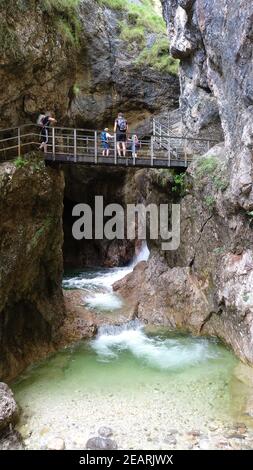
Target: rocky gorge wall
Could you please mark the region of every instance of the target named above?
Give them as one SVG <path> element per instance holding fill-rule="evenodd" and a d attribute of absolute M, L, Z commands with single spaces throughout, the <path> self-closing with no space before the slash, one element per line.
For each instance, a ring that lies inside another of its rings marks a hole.
<path fill-rule="evenodd" d="M 27 122 L 35 122 L 39 112 L 51 110 L 56 116 L 60 124 L 96 127 L 111 123 L 119 110 L 126 112 L 128 120 L 132 126 L 164 108 L 169 109 L 177 106 L 179 90 L 176 61 L 168 56 L 168 42 L 162 17 L 154 11 L 154 0 L 118 1 L 116 7 L 108 0 L 75 0 L 71 2 L 50 0 L 29 1 L 9 0 L 0 2 L 0 128 L 6 128 Z M 0 268 L 1 272 L 0 295 L 0 377 L 8 380 L 29 364 L 53 349 L 58 331 L 65 315 L 61 286 L 62 270 L 62 219 L 64 182 L 62 173 L 57 169 L 46 169 L 33 159 L 30 165 L 22 158 L 11 164 L 1 162 L 1 222 L 0 233 L 1 249 Z M 66 184 L 64 220 L 65 241 L 64 250 L 66 264 L 78 266 L 97 263 L 112 266 L 125 263 L 131 259 L 135 250 L 134 242 L 121 244 L 105 243 L 77 246 L 73 242 L 71 231 L 73 221 L 70 215 L 73 203 L 90 201 L 93 194 L 104 194 L 106 202 L 125 201 L 125 182 L 131 187 L 131 174 L 123 170 L 113 171 L 65 171 Z"/>
<path fill-rule="evenodd" d="M 46 168 L 40 159 L 30 156 L 29 161 L 17 161 L 13 163 L 5 163 L 0 166 L 0 313 L 0 379 L 8 380 L 14 377 L 28 365 L 34 362 L 53 349 L 54 342 L 65 315 L 65 309 L 61 286 L 63 266 L 62 259 L 62 246 L 63 242 L 62 221 L 64 183 L 63 173 L 54 169 Z"/>
<path fill-rule="evenodd" d="M 198 334 L 213 334 L 223 339 L 245 361 L 253 364 L 253 292 L 252 288 L 253 272 L 253 236 L 252 229 L 253 201 L 253 114 L 252 81 L 253 75 L 252 44 L 253 7 L 250 1 L 162 0 L 171 43 L 171 54 L 181 59 L 180 75 L 181 87 L 180 101 L 185 127 L 195 133 L 212 122 L 218 111 L 224 132 L 225 142 L 213 148 L 188 169 L 184 190 L 185 194 L 181 202 L 181 246 L 176 252 L 162 252 L 159 243 L 150 243 L 152 254 L 150 262 L 137 267 L 134 274 L 114 287 L 125 295 L 131 290 L 131 298 L 138 316 L 145 321 L 165 324 L 172 328 L 188 329 Z M 143 282 L 141 293 L 133 287 Z M 169 186 L 166 199 L 170 201 Z"/>
<path fill-rule="evenodd" d="M 36 120 L 39 113 L 51 110 L 62 125 L 76 125 L 80 127 L 95 128 L 110 124 L 120 110 L 128 113 L 128 119 L 133 125 L 165 107 L 172 108 L 178 106 L 179 84 L 174 59 L 166 60 L 168 45 L 161 18 L 152 12 L 143 16 L 152 7 L 152 0 L 119 2 L 115 7 L 105 0 L 77 0 L 69 3 L 64 1 L 44 0 L 27 2 L 8 0 L 0 3 L 0 110 L 0 126 L 4 128 Z M 146 55 L 138 62 L 142 50 Z M 154 60 L 150 62 L 149 52 L 154 55 Z"/>
<path fill-rule="evenodd" d="M 142 263 L 127 279 L 116 286 L 127 297 L 130 291 L 135 313 L 144 321 L 167 325 L 171 328 L 189 329 L 195 333 L 215 334 L 231 345 L 238 355 L 252 363 L 253 317 L 252 275 L 253 269 L 252 234 L 253 191 L 252 186 L 252 95 L 251 91 L 252 65 L 252 6 L 246 1 L 240 3 L 240 18 L 237 12 L 238 2 L 221 0 L 210 1 L 162 0 L 168 27 L 172 56 L 180 59 L 181 105 L 185 128 L 195 134 L 221 120 L 225 141 L 189 168 L 183 187 L 181 241 L 179 251 L 166 253 L 161 251 L 160 243 L 150 241 L 151 259 L 148 264 Z M 129 114 L 131 122 L 163 108 L 175 106 L 177 102 L 178 81 L 174 74 L 158 71 L 145 63 L 139 68 L 132 58 L 139 52 L 136 38 L 129 51 L 126 38 L 119 30 L 119 19 L 125 21 L 126 12 L 110 10 L 103 2 L 80 1 L 78 22 L 70 9 L 63 14 L 63 24 L 54 24 L 58 11 L 42 9 L 42 2 L 30 2 L 28 18 L 28 4 L 21 2 L 14 36 L 14 3 L 10 0 L 2 11 L 1 31 L 12 41 L 9 48 L 5 39 L 1 67 L 1 117 L 5 127 L 21 120 L 34 119 L 38 111 L 46 107 L 53 110 L 65 122 L 101 125 L 112 118 L 119 106 Z M 50 350 L 55 331 L 63 320 L 64 312 L 60 283 L 62 272 L 62 230 L 60 222 L 63 197 L 63 177 L 57 170 L 15 167 L 4 163 L 1 167 L 2 177 L 1 270 L 1 325 L 2 376 L 7 367 L 12 375 L 25 366 L 43 345 Z M 75 170 L 65 169 L 66 182 L 64 223 L 65 229 L 65 259 L 71 266 L 90 264 L 90 260 L 112 266 L 130 259 L 135 249 L 133 244 L 118 245 L 106 244 L 77 247 L 72 245 L 70 230 L 70 216 L 72 205 L 77 202 L 89 202 L 95 193 L 106 195 L 106 202 L 157 202 L 171 202 L 175 198 L 169 172 L 150 172 Z M 67 18 L 72 26 L 70 31 L 63 28 Z M 24 230 L 14 231 L 20 223 Z M 10 331 L 15 331 L 13 343 Z"/>

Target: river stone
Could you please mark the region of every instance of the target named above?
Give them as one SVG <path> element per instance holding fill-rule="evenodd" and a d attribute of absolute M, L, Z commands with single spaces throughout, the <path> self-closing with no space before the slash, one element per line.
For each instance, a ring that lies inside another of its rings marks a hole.
<path fill-rule="evenodd" d="M 0 431 L 7 427 L 10 423 L 15 423 L 18 417 L 18 408 L 17 403 L 16 403 L 12 392 L 8 386 L 4 383 L 0 383 Z"/>
<path fill-rule="evenodd" d="M 176 445 L 177 443 L 177 442 L 176 438 L 172 435 L 169 435 L 164 438 L 164 443 L 167 444 L 172 445 Z"/>
<path fill-rule="evenodd" d="M 48 450 L 56 450 L 60 451 L 61 450 L 65 450 L 65 441 L 61 438 L 57 437 L 48 442 L 47 447 Z"/>
<path fill-rule="evenodd" d="M 19 427 L 19 432 L 24 440 L 25 439 L 26 439 L 30 437 L 32 433 L 32 431 L 29 427 L 28 424 L 25 424 Z"/>
<path fill-rule="evenodd" d="M 236 423 L 236 425 L 234 427 L 238 433 L 243 434 L 247 432 L 247 427 L 245 423 Z"/>
<path fill-rule="evenodd" d="M 20 433 L 14 430 L 8 428 L 6 429 L 0 433 L 0 451 L 13 450 L 23 450 L 24 448 L 23 442 Z"/>
<path fill-rule="evenodd" d="M 201 436 L 201 432 L 198 430 L 192 430 L 186 433 L 188 434 L 186 435 L 194 437 L 199 437 Z"/>
<path fill-rule="evenodd" d="M 101 427 L 98 431 L 99 436 L 101 436 L 103 438 L 110 438 L 113 434 L 113 430 L 111 428 L 107 427 Z"/>
<path fill-rule="evenodd" d="M 91 450 L 117 450 L 118 448 L 117 444 L 114 440 L 107 438 L 97 437 L 93 437 L 88 440 L 86 444 L 86 449 Z"/>
<path fill-rule="evenodd" d="M 211 444 L 209 440 L 210 439 L 202 439 L 200 440 L 198 445 L 199 445 L 200 450 L 207 450 L 211 449 Z"/>
<path fill-rule="evenodd" d="M 238 439 L 242 440 L 245 439 L 245 435 L 238 433 L 234 432 L 236 433 L 229 433 L 225 435 L 226 438 L 231 439 Z"/>
<path fill-rule="evenodd" d="M 176 429 L 170 429 L 167 431 L 167 435 L 170 436 L 176 434 L 178 434 L 178 430 Z"/>

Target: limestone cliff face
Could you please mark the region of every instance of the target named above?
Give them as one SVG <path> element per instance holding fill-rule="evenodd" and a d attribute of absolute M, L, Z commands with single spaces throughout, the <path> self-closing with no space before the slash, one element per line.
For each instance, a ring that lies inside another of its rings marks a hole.
<path fill-rule="evenodd" d="M 21 165 L 5 163 L 0 166 L 0 315 L 0 378 L 7 380 L 14 376 L 26 366 L 52 349 L 52 345 L 65 314 L 61 287 L 62 267 L 62 219 L 64 180 L 61 171 L 46 168 L 38 159 L 32 159 Z"/>
<path fill-rule="evenodd" d="M 129 113 L 129 121 L 133 124 L 160 110 L 165 104 L 169 109 L 177 106 L 179 87 L 178 77 L 168 72 L 159 71 L 143 61 L 139 66 L 136 62 L 141 50 L 153 45 L 160 33 L 152 30 L 143 39 L 143 27 L 135 27 L 136 17 L 126 10 L 109 8 L 106 2 L 90 0 L 77 0 L 68 6 L 66 2 L 48 2 L 44 0 L 24 2 L 9 0 L 0 4 L 0 31 L 1 47 L 0 88 L 0 126 L 4 128 L 36 119 L 39 112 L 51 110 L 55 113 L 60 123 L 95 128 L 112 122 L 119 109 Z M 133 3 L 142 4 L 142 2 L 130 2 L 126 0 L 125 5 Z"/>
<path fill-rule="evenodd" d="M 253 272 L 253 234 L 252 230 L 253 202 L 253 110 L 252 87 L 253 71 L 252 50 L 253 40 L 252 31 L 253 7 L 250 1 L 220 0 L 211 1 L 201 0 L 162 0 L 171 42 L 171 54 L 181 59 L 180 75 L 181 85 L 181 95 L 180 99 L 185 125 L 189 132 L 200 132 L 205 127 L 211 126 L 219 113 L 226 142 L 214 148 L 190 167 L 186 178 L 185 193 L 181 206 L 181 246 L 176 252 L 162 253 L 159 243 L 151 243 L 152 257 L 148 265 L 142 265 L 127 280 L 125 284 L 116 286 L 125 294 L 127 285 L 133 287 L 131 294 L 139 317 L 144 320 L 167 324 L 172 328 L 184 328 L 200 334 L 209 333 L 217 335 L 230 345 L 242 359 L 253 363 L 253 292 L 252 288 Z M 142 292 L 134 294 L 134 285 L 139 285 L 140 278 L 144 279 Z M 172 200 L 168 191 L 166 201 Z"/>
<path fill-rule="evenodd" d="M 186 125 L 191 129 L 199 129 L 206 124 L 219 112 L 227 146 L 240 148 L 252 144 L 252 108 L 253 104 L 252 87 L 253 64 L 252 59 L 252 20 L 253 10 L 252 3 L 248 0 L 231 1 L 225 0 L 162 0 L 171 43 L 171 53 L 181 59 L 181 95 L 180 99 Z"/>

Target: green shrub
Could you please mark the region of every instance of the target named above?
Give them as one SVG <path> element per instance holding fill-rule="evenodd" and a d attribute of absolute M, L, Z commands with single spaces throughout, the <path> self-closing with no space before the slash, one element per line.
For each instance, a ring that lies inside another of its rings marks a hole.
<path fill-rule="evenodd" d="M 98 3 L 101 5 L 103 5 L 111 9 L 118 10 L 126 10 L 126 0 L 98 0 Z"/>
<path fill-rule="evenodd" d="M 226 173 L 225 168 L 218 158 L 210 155 L 200 159 L 197 163 L 195 178 L 195 184 L 198 189 L 203 189 L 207 182 L 207 179 L 213 184 L 213 189 L 222 191 L 226 190 L 229 184 Z"/>
<path fill-rule="evenodd" d="M 124 41 L 132 43 L 137 41 L 139 45 L 143 44 L 145 40 L 145 31 L 143 27 L 137 26 L 133 27 L 129 27 L 128 22 L 124 21 L 120 23 L 121 32 L 120 36 Z"/>
<path fill-rule="evenodd" d="M 22 157 L 18 157 L 14 162 L 14 166 L 15 164 L 16 168 L 22 168 L 27 165 L 29 164 L 27 163 L 29 163 L 27 159 L 26 159 L 21 156 Z"/>
<path fill-rule="evenodd" d="M 151 0 L 142 0 L 141 4 L 137 4 L 128 2 L 127 12 L 128 11 L 129 22 L 133 21 L 135 25 L 143 27 L 146 31 L 154 33 L 161 33 L 166 34 L 166 25 L 162 15 L 160 15 L 155 11 L 153 3 Z"/>
<path fill-rule="evenodd" d="M 18 168 L 22 168 L 27 167 L 33 171 L 39 172 L 45 169 L 45 162 L 43 157 L 42 159 L 41 153 L 34 151 L 19 157 L 14 160 L 14 165 Z"/>
<path fill-rule="evenodd" d="M 119 22 L 121 33 L 121 38 L 128 43 L 130 51 L 134 46 L 142 50 L 134 63 L 138 66 L 145 65 L 156 69 L 162 72 L 177 75 L 178 71 L 179 61 L 173 58 L 169 54 L 169 45 L 167 35 L 167 31 L 165 22 L 162 16 L 155 8 L 155 2 L 152 0 L 141 0 L 140 3 L 134 3 L 128 0 L 98 0 L 99 4 L 115 10 L 122 11 L 124 19 Z M 158 36 L 153 45 L 149 47 L 146 40 L 148 34 L 156 34 Z"/>
<path fill-rule="evenodd" d="M 209 210 L 213 210 L 215 206 L 215 199 L 213 195 L 208 195 L 204 197 L 204 204 Z"/>
<path fill-rule="evenodd" d="M 33 249 L 37 246 L 40 241 L 40 239 L 48 233 L 51 228 L 51 227 L 55 222 L 53 217 L 52 216 L 48 216 L 45 220 L 44 224 L 37 230 L 31 240 L 30 244 Z"/>
<path fill-rule="evenodd" d="M 169 54 L 169 45 L 168 38 L 163 36 L 158 36 L 155 42 L 151 47 L 147 47 L 143 49 L 136 61 L 137 65 L 146 65 L 157 69 L 161 71 L 170 73 L 176 75 L 178 74 L 179 61 L 173 58 Z"/>
<path fill-rule="evenodd" d="M 186 179 L 186 174 L 184 173 L 177 173 L 173 175 L 173 184 L 172 191 L 176 193 L 177 195 L 182 197 L 185 195 L 186 187 L 185 181 Z"/>
<path fill-rule="evenodd" d="M 218 247 L 213 250 L 213 253 L 218 256 L 219 256 L 225 253 L 225 249 L 222 245 L 222 247 Z"/>
<path fill-rule="evenodd" d="M 79 42 L 81 27 L 80 19 L 78 15 L 78 7 L 81 0 L 40 0 L 40 4 L 42 11 L 46 14 L 51 18 L 56 29 L 63 39 L 65 43 L 72 45 L 78 46 Z"/>
<path fill-rule="evenodd" d="M 17 34 L 5 21 L 1 21 L 0 26 L 0 54 L 1 56 L 11 58 L 12 60 L 19 61 L 22 57 L 19 41 Z"/>
<path fill-rule="evenodd" d="M 213 180 L 214 185 L 216 189 L 223 191 L 225 191 L 227 188 L 229 184 L 229 182 L 222 176 L 215 176 Z"/>
<path fill-rule="evenodd" d="M 76 84 L 74 84 L 72 91 L 73 89 L 73 94 L 76 98 L 80 93 L 80 87 Z"/>
<path fill-rule="evenodd" d="M 212 156 L 206 156 L 208 157 L 201 158 L 197 163 L 197 172 L 198 176 L 202 177 L 208 175 L 213 174 L 217 168 L 218 164 L 218 160 L 216 157 Z"/>

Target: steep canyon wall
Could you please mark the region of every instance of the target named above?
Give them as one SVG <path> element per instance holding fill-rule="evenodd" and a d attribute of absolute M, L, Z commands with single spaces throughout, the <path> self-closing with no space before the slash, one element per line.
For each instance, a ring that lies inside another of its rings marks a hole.
<path fill-rule="evenodd" d="M 200 132 L 203 127 L 211 126 L 218 114 L 221 120 L 225 141 L 193 164 L 188 170 L 184 189 L 185 195 L 181 202 L 181 246 L 176 252 L 162 253 L 160 243 L 151 243 L 152 257 L 148 265 L 143 264 L 136 269 L 134 276 L 115 287 L 124 293 L 143 279 L 143 291 L 132 293 L 132 300 L 136 303 L 139 317 L 147 322 L 164 323 L 171 328 L 184 328 L 199 334 L 215 334 L 231 346 L 242 359 L 253 363 L 253 292 L 252 288 L 253 274 L 253 235 L 252 231 L 253 189 L 253 103 L 252 90 L 253 68 L 252 52 L 253 38 L 253 7 L 251 1 L 203 0 L 163 0 L 163 9 L 167 22 L 172 54 L 181 60 L 180 73 L 181 91 L 180 102 L 185 126 L 189 133 Z M 168 186 L 167 201 L 172 200 Z"/>

